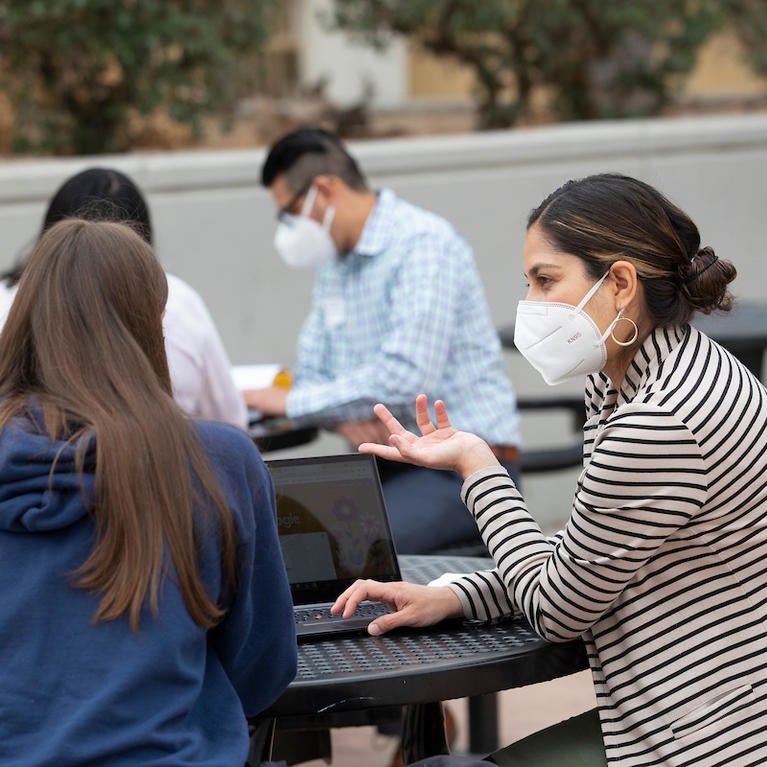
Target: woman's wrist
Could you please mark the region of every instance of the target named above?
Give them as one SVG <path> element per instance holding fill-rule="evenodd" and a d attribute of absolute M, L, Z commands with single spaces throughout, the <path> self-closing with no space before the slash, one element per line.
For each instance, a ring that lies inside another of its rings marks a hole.
<path fill-rule="evenodd" d="M 487 443 L 476 436 L 475 438 L 462 453 L 456 466 L 456 470 L 461 476 L 465 480 L 474 473 L 482 469 L 499 465 L 499 462 Z"/>

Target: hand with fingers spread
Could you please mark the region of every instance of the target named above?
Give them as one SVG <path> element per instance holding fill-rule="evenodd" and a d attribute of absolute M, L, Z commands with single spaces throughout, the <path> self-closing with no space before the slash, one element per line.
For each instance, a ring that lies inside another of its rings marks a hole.
<path fill-rule="evenodd" d="M 449 587 L 432 587 L 403 582 L 386 583 L 370 580 L 357 580 L 338 597 L 330 611 L 335 614 L 342 613 L 345 619 L 353 615 L 360 602 L 368 600 L 382 603 L 396 611 L 378 618 L 369 624 L 368 633 L 375 636 L 386 633 L 396 628 L 407 627 L 421 627 L 433 625 L 447 618 L 460 617 L 464 614 L 459 599 Z"/>
<path fill-rule="evenodd" d="M 472 433 L 458 431 L 451 425 L 444 402 L 436 399 L 434 406 L 436 425 L 432 423 L 428 408 L 428 398 L 422 393 L 416 400 L 416 421 L 421 433 L 421 437 L 406 430 L 384 405 L 378 403 L 374 408 L 375 413 L 389 432 L 389 446 L 367 442 L 359 445 L 360 452 L 372 453 L 388 460 L 406 462 L 430 468 L 455 470 L 465 478 L 482 468 L 499 464 L 487 443 Z"/>

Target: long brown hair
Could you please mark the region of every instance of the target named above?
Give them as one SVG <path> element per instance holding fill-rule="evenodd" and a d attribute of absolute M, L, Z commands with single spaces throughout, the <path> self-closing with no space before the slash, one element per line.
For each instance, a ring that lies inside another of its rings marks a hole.
<path fill-rule="evenodd" d="M 205 514 L 216 514 L 226 584 L 235 587 L 235 536 L 233 520 L 193 426 L 173 400 L 162 330 L 162 315 L 167 297 L 167 279 L 150 246 L 125 224 L 70 219 L 54 225 L 41 236 L 26 265 L 0 341 L 0 429 L 12 418 L 40 411 L 50 440 L 66 439 L 77 447 L 77 468 L 82 474 L 86 452 L 95 439 L 95 487 L 92 512 L 97 538 L 89 557 L 73 574 L 77 586 L 101 597 L 94 620 L 111 620 L 127 613 L 133 630 L 138 630 L 140 614 L 145 605 L 157 614 L 159 587 L 171 566 L 191 618 L 205 628 L 216 624 L 225 612 L 207 592 L 198 571 L 196 539 L 206 526 Z"/>

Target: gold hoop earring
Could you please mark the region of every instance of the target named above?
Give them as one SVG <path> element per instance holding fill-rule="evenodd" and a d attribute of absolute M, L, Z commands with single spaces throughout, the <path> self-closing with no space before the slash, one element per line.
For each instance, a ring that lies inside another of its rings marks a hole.
<path fill-rule="evenodd" d="M 633 335 L 629 340 L 621 341 L 616 338 L 614 334 L 614 327 L 610 334 L 611 339 L 618 345 L 622 347 L 627 347 L 632 345 L 638 339 L 638 326 L 631 318 L 624 316 L 619 316 L 615 324 L 616 324 L 620 321 L 628 321 L 633 327 Z"/>

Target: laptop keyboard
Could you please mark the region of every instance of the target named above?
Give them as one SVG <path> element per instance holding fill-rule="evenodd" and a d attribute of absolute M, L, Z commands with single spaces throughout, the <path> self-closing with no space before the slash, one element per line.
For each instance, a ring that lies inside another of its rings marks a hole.
<path fill-rule="evenodd" d="M 342 613 L 332 614 L 329 606 L 303 610 L 299 609 L 294 610 L 296 624 L 301 624 L 312 625 L 330 623 L 343 622 Z M 368 622 L 376 618 L 391 612 L 391 610 L 381 603 L 371 602 L 366 602 L 360 604 L 357 608 L 353 617 L 358 619 L 363 618 Z"/>

